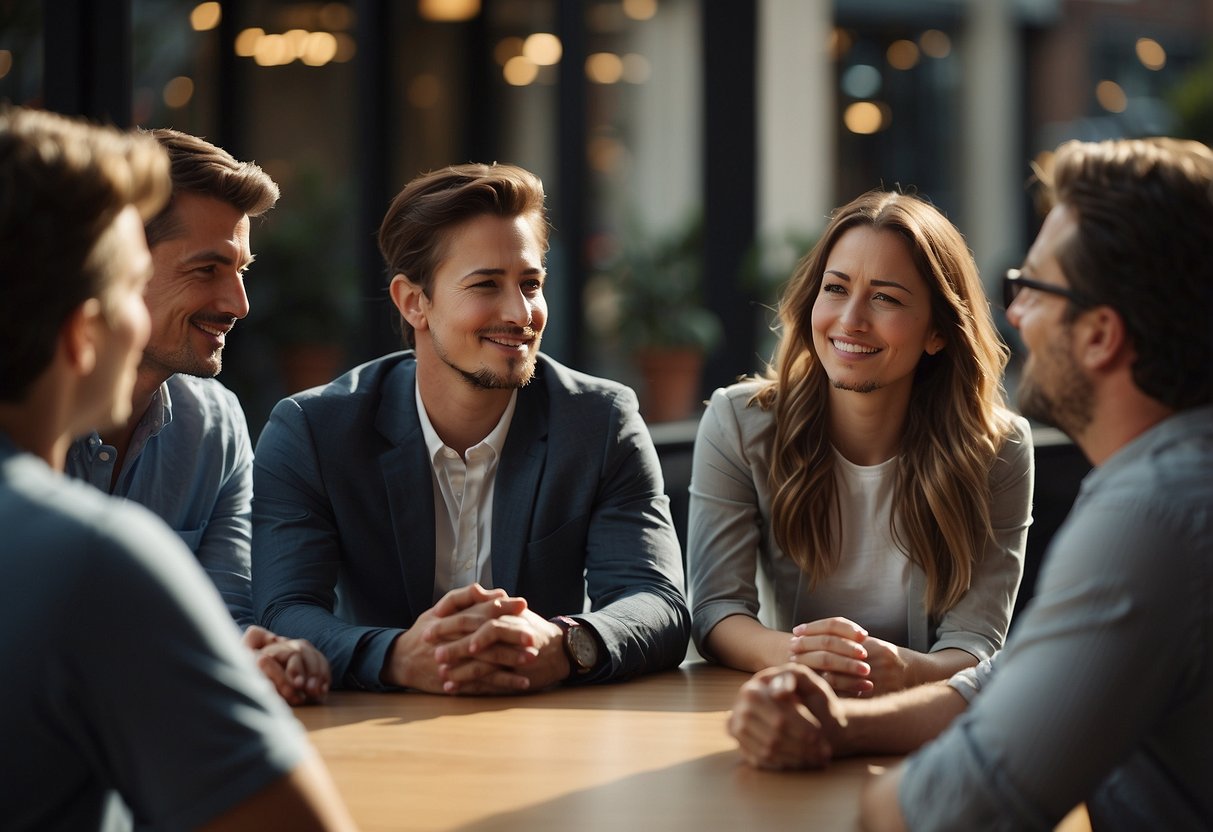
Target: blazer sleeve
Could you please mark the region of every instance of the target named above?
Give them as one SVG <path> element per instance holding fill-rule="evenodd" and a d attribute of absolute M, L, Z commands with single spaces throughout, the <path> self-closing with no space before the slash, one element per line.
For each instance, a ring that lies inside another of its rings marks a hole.
<path fill-rule="evenodd" d="M 329 658 L 334 686 L 381 690 L 387 688 L 378 677 L 391 644 L 404 629 L 351 625 L 335 615 L 337 581 L 342 564 L 341 538 L 321 474 L 316 445 L 307 416 L 296 400 L 288 398 L 277 403 L 259 440 L 254 465 L 253 538 L 253 600 L 260 623 L 277 634 L 308 639 Z"/>
<path fill-rule="evenodd" d="M 990 481 L 991 500 L 990 515 L 993 534 L 975 564 L 970 588 L 957 605 L 942 616 L 931 652 L 947 648 L 959 648 L 975 656 L 980 661 L 988 658 L 1003 647 L 1023 572 L 1027 535 L 1031 519 L 1031 507 L 1034 482 L 1034 464 L 1032 435 L 1027 420 L 1014 416 L 1011 430 L 991 470 Z"/>
<path fill-rule="evenodd" d="M 625 387 L 613 397 L 599 483 L 586 534 L 585 577 L 592 611 L 575 616 L 597 631 L 610 657 L 605 667 L 577 681 L 592 682 L 623 679 L 643 673 L 676 667 L 684 659 L 689 638 L 690 618 L 685 600 L 681 548 L 673 526 L 658 457 L 647 427 L 640 416 L 635 394 Z"/>

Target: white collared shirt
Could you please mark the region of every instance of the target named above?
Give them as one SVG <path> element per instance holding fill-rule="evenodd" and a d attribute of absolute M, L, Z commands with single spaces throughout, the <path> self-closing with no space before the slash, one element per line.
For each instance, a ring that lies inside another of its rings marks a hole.
<path fill-rule="evenodd" d="M 467 450 L 466 461 L 459 453 L 442 442 L 429 419 L 418 388 L 415 388 L 416 405 L 431 465 L 434 492 L 435 532 L 435 571 L 433 601 L 437 601 L 449 590 L 477 582 L 487 588 L 492 586 L 491 549 L 492 508 L 497 467 L 516 406 L 517 390 L 513 391 L 508 404 L 496 426 L 484 439 Z"/>

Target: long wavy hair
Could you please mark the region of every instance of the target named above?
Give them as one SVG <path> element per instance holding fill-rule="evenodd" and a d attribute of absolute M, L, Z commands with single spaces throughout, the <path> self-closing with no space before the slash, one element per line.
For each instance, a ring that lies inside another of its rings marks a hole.
<path fill-rule="evenodd" d="M 814 349 L 811 318 L 831 249 L 846 231 L 859 226 L 895 234 L 905 241 L 920 275 L 931 289 L 931 322 L 947 343 L 937 355 L 924 355 L 917 365 L 899 451 L 891 522 L 894 539 L 923 570 L 927 578 L 926 609 L 935 618 L 955 606 L 969 588 L 974 561 L 991 535 L 989 473 L 1011 427 L 1000 384 L 1008 352 L 995 330 L 977 268 L 960 232 L 933 205 L 907 194 L 872 191 L 837 210 L 817 245 L 799 262 L 779 305 L 781 337 L 775 358 L 751 403 L 774 412 L 776 425 L 771 452 L 772 527 L 776 544 L 808 574 L 812 586 L 827 577 L 837 565 L 841 524 L 831 439 L 827 432 L 830 383 Z"/>

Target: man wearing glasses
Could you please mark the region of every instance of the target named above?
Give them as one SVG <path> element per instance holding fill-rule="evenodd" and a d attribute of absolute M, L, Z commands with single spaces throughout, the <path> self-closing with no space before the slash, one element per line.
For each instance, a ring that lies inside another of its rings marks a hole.
<path fill-rule="evenodd" d="M 1056 202 L 1020 270 L 1009 271 L 1003 284 L 1008 316 L 1029 351 L 1018 394 L 1023 415 L 1054 424 L 1070 435 L 1096 467 L 1085 479 L 1071 515 L 1052 541 L 1033 601 L 1000 655 L 948 681 L 869 701 L 839 701 L 827 686 L 802 666 L 765 670 L 743 688 L 729 726 L 750 763 L 776 767 L 815 766 L 846 753 L 922 750 L 865 788 L 862 810 L 865 829 L 1051 829 L 1074 805 L 1085 801 L 1094 829 L 1213 829 L 1213 711 L 1213 388 L 1213 152 L 1197 142 L 1157 139 L 1065 144 L 1058 150 L 1049 181 Z"/>

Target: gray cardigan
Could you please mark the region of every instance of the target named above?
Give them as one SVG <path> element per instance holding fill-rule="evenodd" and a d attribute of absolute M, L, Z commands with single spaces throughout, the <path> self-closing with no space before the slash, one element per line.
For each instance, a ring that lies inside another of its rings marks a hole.
<path fill-rule="evenodd" d="M 775 425 L 773 412 L 746 406 L 760 384 L 751 381 L 716 390 L 700 423 L 694 451 L 688 526 L 688 576 L 694 641 L 701 655 L 712 659 L 704 644 L 708 633 L 724 618 L 738 613 L 759 618 L 758 567 L 774 590 L 774 616 L 764 611 L 763 618 L 778 631 L 790 631 L 795 624 L 796 600 L 811 593 L 806 574 L 776 546 L 770 524 L 769 450 Z M 918 566 L 911 567 L 907 593 L 909 644 L 901 645 L 922 653 L 957 647 L 983 660 L 1002 648 L 1022 573 L 1033 486 L 1033 459 L 1030 429 L 1026 420 L 1014 416 L 1012 433 L 990 471 L 992 538 L 974 566 L 971 587 L 959 603 L 937 621 L 928 619 L 924 604 L 927 577 Z"/>

